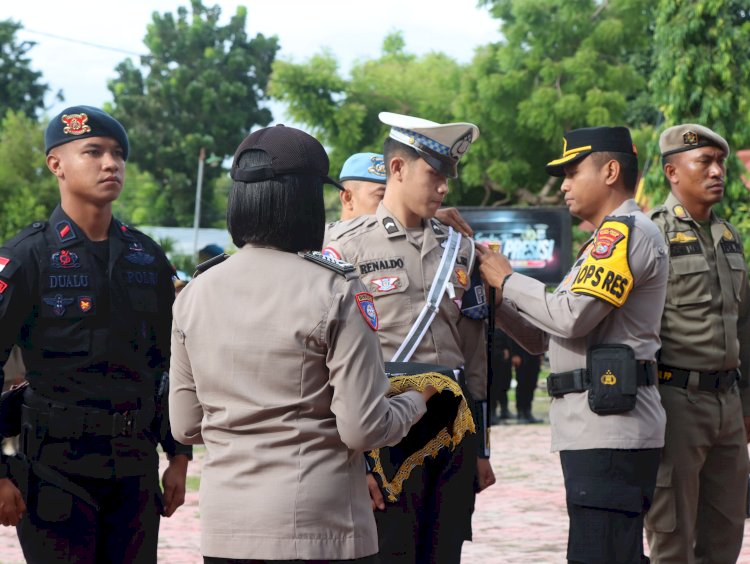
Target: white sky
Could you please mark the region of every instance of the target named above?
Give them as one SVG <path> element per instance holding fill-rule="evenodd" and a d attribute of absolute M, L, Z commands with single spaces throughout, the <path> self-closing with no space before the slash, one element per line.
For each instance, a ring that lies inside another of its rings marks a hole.
<path fill-rule="evenodd" d="M 249 34 L 278 35 L 280 46 L 277 58 L 302 62 L 325 47 L 332 51 L 346 73 L 355 60 L 378 57 L 383 39 L 389 31 L 403 31 L 407 51 L 418 54 L 441 51 L 461 62 L 471 61 L 475 47 L 500 40 L 500 22 L 490 17 L 486 9 L 476 7 L 476 0 L 377 0 L 371 3 L 352 0 L 274 0 L 238 2 L 234 0 L 204 0 L 204 5 L 211 6 L 218 3 L 222 8 L 221 24 L 225 24 L 240 4 L 248 6 L 247 29 Z M 146 52 L 142 41 L 153 12 L 175 12 L 179 6 L 190 6 L 189 0 L 28 0 L 2 0 L 1 19 L 20 21 L 25 29 L 16 34 L 19 40 L 34 40 L 37 44 L 28 54 L 32 59 L 31 67 L 43 73 L 42 81 L 50 85 L 53 93 L 62 90 L 66 100 L 60 104 L 48 94 L 47 111 L 51 116 L 72 104 L 100 105 L 112 99 L 106 87 L 107 80 L 115 77 L 114 66 L 131 55 L 41 35 L 48 34 L 137 53 Z M 270 105 L 276 119 L 283 119 L 283 107 Z"/>

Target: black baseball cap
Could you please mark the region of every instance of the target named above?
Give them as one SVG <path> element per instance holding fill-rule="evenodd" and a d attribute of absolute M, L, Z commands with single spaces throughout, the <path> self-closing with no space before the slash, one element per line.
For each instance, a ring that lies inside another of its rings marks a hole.
<path fill-rule="evenodd" d="M 564 139 L 563 155 L 559 158 L 550 162 L 546 166 L 547 173 L 551 176 L 565 176 L 564 166 L 566 166 L 582 160 L 591 153 L 600 152 L 612 152 L 630 154 L 637 157 L 637 151 L 632 139 L 628 128 L 620 126 L 614 127 L 596 127 L 575 129 L 564 134 Z"/>
<path fill-rule="evenodd" d="M 249 183 L 273 179 L 285 175 L 306 175 L 322 179 L 324 183 L 331 184 L 343 191 L 343 186 L 329 177 L 329 159 L 323 147 L 318 140 L 303 131 L 279 124 L 275 126 L 257 130 L 244 139 L 235 152 L 230 176 L 233 180 Z M 239 169 L 238 164 L 242 154 L 251 150 L 260 150 L 271 156 L 271 164 Z"/>

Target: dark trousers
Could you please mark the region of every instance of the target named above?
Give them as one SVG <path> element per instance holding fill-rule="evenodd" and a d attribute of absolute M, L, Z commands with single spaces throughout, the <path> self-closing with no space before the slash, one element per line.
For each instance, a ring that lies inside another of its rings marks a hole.
<path fill-rule="evenodd" d="M 269 560 L 247 559 L 230 559 L 204 556 L 204 564 L 345 564 L 349 563 L 364 564 L 381 564 L 376 554 L 374 555 L 356 559 L 342 560 Z"/>
<path fill-rule="evenodd" d="M 52 562 L 68 562 L 80 564 L 108 563 L 139 564 L 156 563 L 158 533 L 161 508 L 160 493 L 157 479 L 154 475 L 150 477 L 132 477 L 108 480 L 67 476 L 72 481 L 87 490 L 100 507 L 98 513 L 92 506 L 53 485 L 31 478 L 26 513 L 16 529 L 27 562 L 31 564 L 48 564 Z"/>
<path fill-rule="evenodd" d="M 427 458 L 422 466 L 414 469 L 405 484 L 401 496 L 395 503 L 387 502 L 385 511 L 376 511 L 375 516 L 378 529 L 380 561 L 384 564 L 454 564 L 460 562 L 463 541 L 471 539 L 471 518 L 474 508 L 476 468 L 476 434 L 467 434 L 454 451 L 443 447 L 435 458 Z"/>
<path fill-rule="evenodd" d="M 570 522 L 567 557 L 570 562 L 592 564 L 634 564 L 649 561 L 643 554 L 643 519 L 651 504 L 653 498 L 661 449 L 616 450 L 612 449 L 592 449 L 573 451 L 561 451 L 560 455 L 566 490 L 567 505 Z"/>
<path fill-rule="evenodd" d="M 521 412 L 531 409 L 534 393 L 537 386 L 537 382 L 540 369 L 540 364 L 538 359 L 529 359 L 530 355 L 523 357 L 524 362 L 519 366 L 515 370 L 517 384 L 516 391 L 516 406 L 518 411 Z"/>

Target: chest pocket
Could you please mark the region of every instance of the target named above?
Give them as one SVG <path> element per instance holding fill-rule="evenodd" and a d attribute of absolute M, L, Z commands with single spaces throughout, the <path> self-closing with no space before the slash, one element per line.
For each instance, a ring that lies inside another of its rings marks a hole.
<path fill-rule="evenodd" d="M 696 304 L 711 301 L 711 295 L 708 263 L 703 255 L 692 254 L 683 256 L 673 256 L 670 262 L 670 276 L 667 299 L 671 304 L 678 305 Z"/>
<path fill-rule="evenodd" d="M 743 256 L 739 253 L 727 253 L 725 256 L 730 268 L 734 293 L 737 300 L 740 299 L 742 287 L 746 284 L 747 272 L 747 267 Z"/>
<path fill-rule="evenodd" d="M 405 269 L 394 269 L 385 271 L 380 270 L 361 277 L 362 282 L 374 298 L 381 328 L 409 325 L 413 322 L 413 316 L 411 299 L 407 291 L 409 287 L 409 280 Z"/>
<path fill-rule="evenodd" d="M 94 300 L 91 293 L 85 290 L 78 292 L 68 290 L 58 291 L 53 290 L 41 295 L 39 328 L 41 332 L 41 340 L 44 344 L 43 355 L 48 358 L 63 356 L 75 356 L 86 355 L 90 352 L 91 340 L 91 330 L 87 320 L 94 312 Z"/>

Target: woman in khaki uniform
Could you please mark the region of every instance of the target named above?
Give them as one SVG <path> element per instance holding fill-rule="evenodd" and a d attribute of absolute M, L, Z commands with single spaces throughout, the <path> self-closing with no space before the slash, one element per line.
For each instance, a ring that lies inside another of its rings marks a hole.
<path fill-rule="evenodd" d="M 185 288 L 174 308 L 170 411 L 174 434 L 185 443 L 207 445 L 200 494 L 202 549 L 205 562 L 264 561 L 376 562 L 377 534 L 366 483 L 363 451 L 397 443 L 426 410 L 425 402 L 435 390 L 407 392 L 386 400 L 388 386 L 377 336 L 378 318 L 373 302 L 351 266 L 309 250 L 321 248 L 324 226 L 323 183 L 328 181 L 328 156 L 313 137 L 295 129 L 279 126 L 255 131 L 238 147 L 232 169 L 233 185 L 228 204 L 228 228 L 239 251 L 199 276 Z"/>

